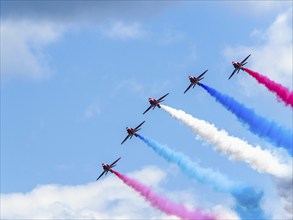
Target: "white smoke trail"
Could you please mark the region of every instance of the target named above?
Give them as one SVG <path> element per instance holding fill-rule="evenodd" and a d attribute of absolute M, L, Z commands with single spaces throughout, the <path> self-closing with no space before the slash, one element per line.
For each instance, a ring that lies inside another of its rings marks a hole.
<path fill-rule="evenodd" d="M 216 150 L 228 155 L 230 159 L 238 160 L 243 161 L 247 163 L 256 170 L 261 173 L 268 173 L 276 177 L 286 179 L 292 177 L 292 164 L 287 164 L 281 163 L 277 157 L 273 155 L 270 151 L 262 149 L 258 146 L 250 146 L 247 142 L 240 139 L 236 137 L 230 136 L 226 131 L 222 130 L 218 130 L 214 125 L 202 120 L 197 119 L 181 110 L 177 110 L 167 106 L 161 105 L 162 109 L 163 109 L 173 117 L 179 120 L 184 124 L 191 128 L 198 136 L 214 146 Z"/>

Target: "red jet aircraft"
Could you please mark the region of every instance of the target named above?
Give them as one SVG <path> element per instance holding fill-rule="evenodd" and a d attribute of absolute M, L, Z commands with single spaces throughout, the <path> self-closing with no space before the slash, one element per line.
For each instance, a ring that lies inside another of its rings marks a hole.
<path fill-rule="evenodd" d="M 198 82 L 204 78 L 203 75 L 209 70 L 207 70 L 205 71 L 197 77 L 191 76 L 189 76 L 190 84 L 186 90 L 185 89 L 184 94 L 193 86 L 193 88 L 197 85 L 201 84 Z"/>
<path fill-rule="evenodd" d="M 154 109 L 157 105 L 158 108 L 162 108 L 161 107 L 159 103 L 163 102 L 165 97 L 170 93 L 168 93 L 166 94 L 157 100 L 153 98 L 149 98 L 149 103 L 152 105 L 142 114 L 144 114 L 152 108 Z"/>
<path fill-rule="evenodd" d="M 144 121 L 136 127 L 134 129 L 130 127 L 126 127 L 126 132 L 127 130 L 128 134 L 124 140 L 122 141 L 121 146 L 130 136 L 130 140 L 131 139 L 133 135 L 137 137 L 137 136 L 136 132 L 140 130 L 141 128 L 140 129 L 141 125 L 146 121 Z"/>
<path fill-rule="evenodd" d="M 250 57 L 251 54 L 249 54 L 243 61 L 239 63 L 240 62 L 233 61 L 232 64 L 233 65 L 235 69 L 234 70 L 230 76 L 229 79 L 236 73 L 236 70 L 238 74 L 241 68 L 241 70 L 243 70 L 243 66 L 248 62 L 244 62 Z"/>
<path fill-rule="evenodd" d="M 110 171 L 112 174 L 113 172 L 112 168 L 117 165 L 115 164 L 119 161 L 118 160 L 122 159 L 121 158 L 121 157 L 119 158 L 111 164 L 109 165 L 105 163 L 102 163 L 102 166 L 104 170 L 97 179 L 97 180 L 105 174 L 105 175 Z"/>

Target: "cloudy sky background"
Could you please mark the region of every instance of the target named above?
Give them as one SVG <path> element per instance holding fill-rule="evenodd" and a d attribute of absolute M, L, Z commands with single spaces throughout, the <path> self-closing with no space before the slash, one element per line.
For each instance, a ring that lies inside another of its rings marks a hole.
<path fill-rule="evenodd" d="M 268 175 L 257 173 L 244 163 L 230 161 L 225 156 L 213 151 L 212 147 L 195 138 L 193 133 L 163 112 L 157 109 L 141 115 L 148 106 L 147 97 L 157 98 L 170 91 L 165 104 L 178 109 L 182 109 L 198 118 L 206 120 L 247 141 L 251 144 L 270 149 L 274 147 L 250 133 L 228 112 L 200 88 L 196 88 L 183 95 L 188 83 L 188 75 L 197 75 L 209 68 L 204 83 L 233 97 L 267 118 L 292 129 L 292 110 L 276 100 L 275 96 L 242 71 L 227 81 L 232 69 L 231 60 L 240 60 L 251 53 L 247 67 L 263 74 L 292 89 L 292 2 L 286 1 L 205 2 L 128 2 L 62 1 L 57 3 L 53 1 L 1 1 L 1 217 L 50 218 L 108 218 L 112 217 L 137 218 L 162 218 L 166 216 L 155 210 L 135 193 L 122 184 L 114 175 L 95 182 L 96 177 L 101 173 L 101 162 L 110 163 L 118 157 L 123 157 L 115 170 L 129 174 L 175 201 L 183 202 L 190 207 L 198 207 L 217 213 L 233 216 L 233 200 L 229 195 L 213 191 L 210 186 L 198 183 L 183 175 L 176 166 L 167 163 L 135 138 L 119 146 L 126 135 L 125 126 L 134 127 L 145 119 L 141 133 L 186 154 L 203 166 L 218 170 L 233 180 L 242 181 L 264 191 L 263 207 L 267 215 L 276 218 L 287 215 L 282 206 L 274 206 L 276 201 L 282 202 L 276 189 L 277 181 Z M 24 206 L 24 204 L 37 204 L 34 206 Z"/>

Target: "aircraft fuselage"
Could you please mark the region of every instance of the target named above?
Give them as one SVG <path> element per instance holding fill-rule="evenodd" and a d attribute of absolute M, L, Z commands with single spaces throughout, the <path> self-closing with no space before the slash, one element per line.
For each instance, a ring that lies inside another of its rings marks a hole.
<path fill-rule="evenodd" d="M 102 163 L 102 168 L 103 166 L 104 171 L 108 172 L 109 170 L 112 174 L 113 172 L 109 165 L 104 163 Z"/>
<path fill-rule="evenodd" d="M 240 64 L 239 62 L 233 61 L 232 63 L 234 67 L 234 68 L 238 69 L 242 69 L 243 68 Z"/>
<path fill-rule="evenodd" d="M 153 106 L 158 106 L 160 109 L 160 106 L 156 99 L 152 98 L 149 98 L 149 103 Z"/>
<path fill-rule="evenodd" d="M 126 129 L 129 135 L 132 135 L 130 136 L 135 135 L 136 137 L 136 132 L 133 128 L 127 127 Z"/>
<path fill-rule="evenodd" d="M 191 83 L 198 84 L 198 79 L 197 78 L 193 76 L 189 76 L 189 79 Z"/>

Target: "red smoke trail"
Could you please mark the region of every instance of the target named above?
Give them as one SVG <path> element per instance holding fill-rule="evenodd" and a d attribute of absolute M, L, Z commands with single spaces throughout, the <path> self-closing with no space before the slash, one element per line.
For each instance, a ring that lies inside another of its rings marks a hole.
<path fill-rule="evenodd" d="M 261 84 L 265 85 L 267 88 L 269 90 L 277 95 L 285 104 L 286 105 L 290 105 L 293 109 L 293 94 L 292 90 L 290 93 L 289 89 L 283 86 L 282 85 L 271 80 L 269 78 L 258 73 L 246 68 L 243 68 L 247 73 L 253 77 Z"/>
<path fill-rule="evenodd" d="M 132 188 L 136 191 L 148 201 L 150 202 L 153 207 L 169 215 L 174 215 L 183 219 L 205 220 L 215 220 L 216 218 L 209 214 L 205 214 L 202 212 L 198 210 L 190 211 L 186 209 L 186 207 L 181 204 L 176 204 L 166 198 L 154 193 L 150 187 L 146 186 L 139 182 L 115 171 L 113 171 L 115 175 L 119 178 L 127 185 Z"/>

